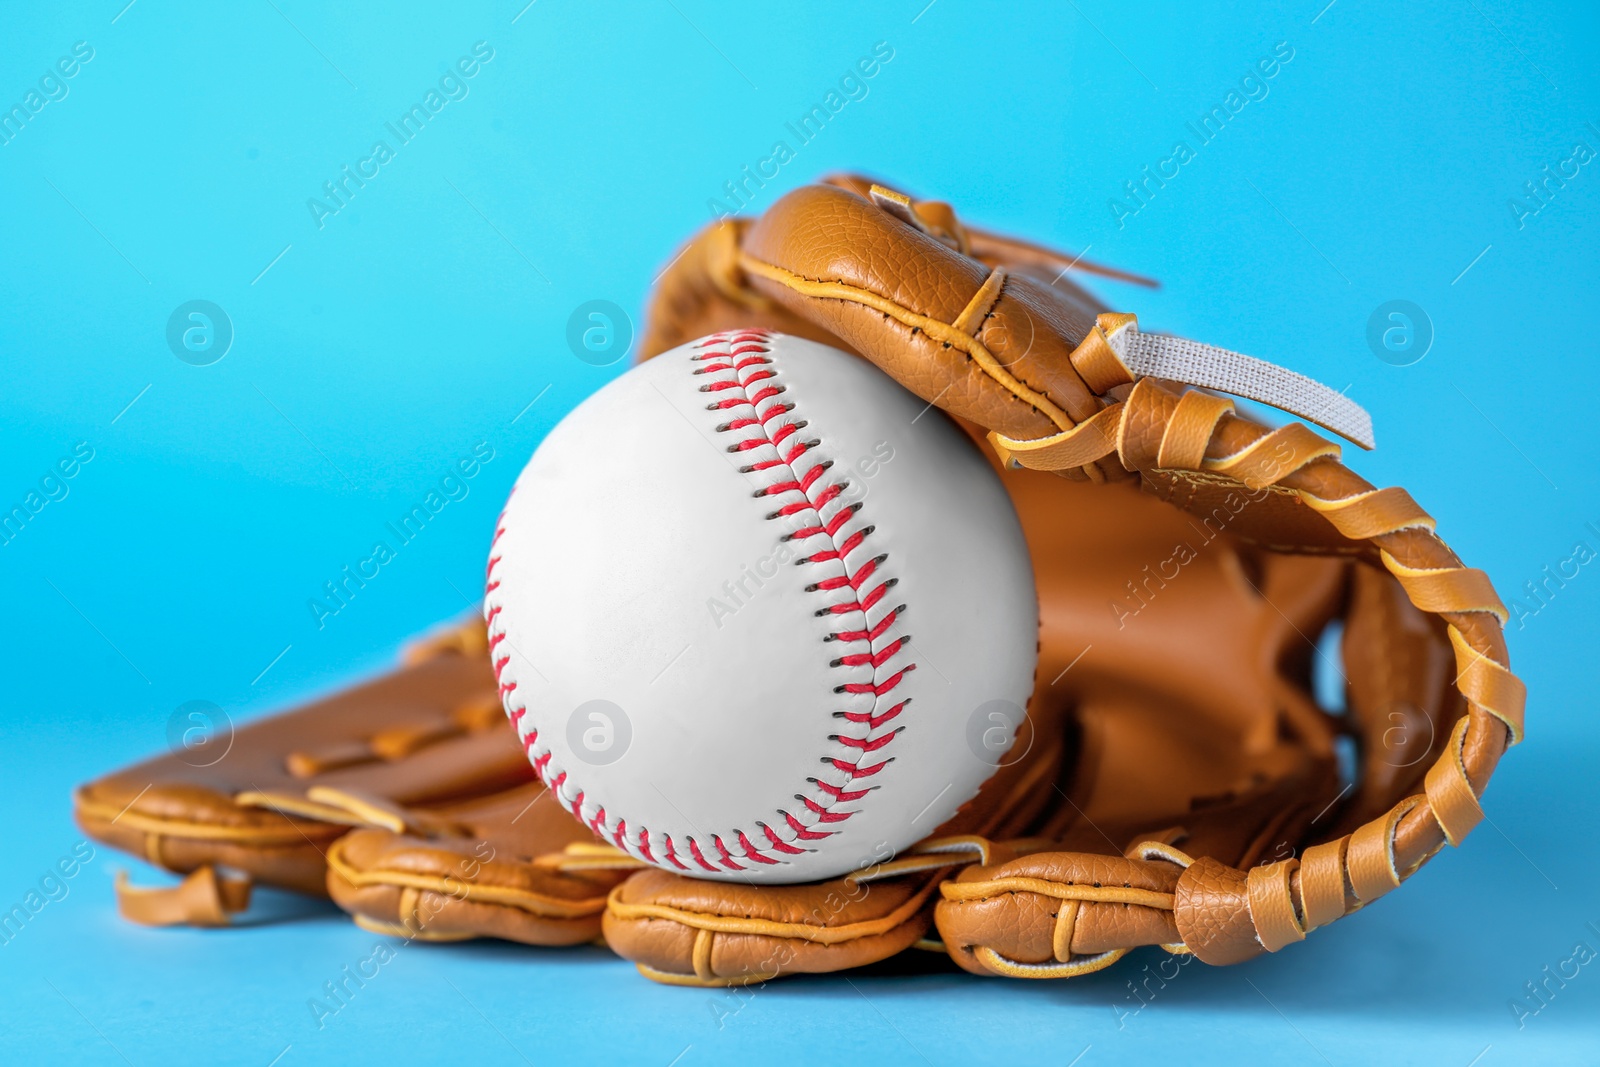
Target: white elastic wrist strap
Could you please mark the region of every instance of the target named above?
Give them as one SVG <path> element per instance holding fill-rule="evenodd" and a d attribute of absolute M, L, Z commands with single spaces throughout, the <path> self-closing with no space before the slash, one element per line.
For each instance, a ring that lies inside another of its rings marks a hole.
<path fill-rule="evenodd" d="M 1132 323 L 1106 337 L 1111 348 L 1135 376 L 1147 376 L 1212 389 L 1267 404 L 1316 424 L 1370 450 L 1375 444 L 1370 414 L 1346 396 L 1310 378 L 1255 357 L 1169 335 L 1142 332 Z"/>

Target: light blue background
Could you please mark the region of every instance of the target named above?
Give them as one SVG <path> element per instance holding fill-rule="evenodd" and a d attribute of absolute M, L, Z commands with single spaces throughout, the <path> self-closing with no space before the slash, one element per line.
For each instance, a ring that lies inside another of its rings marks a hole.
<path fill-rule="evenodd" d="M 1521 229 L 1507 203 L 1580 140 L 1600 150 L 1596 7 L 1580 2 L 1334 2 L 994 5 L 952 0 L 817 5 L 811 16 L 689 0 L 593 5 L 550 0 L 410 5 L 108 0 L 9 7 L 0 19 L 0 104 L 10 107 L 80 39 L 95 55 L 0 154 L 0 505 L 9 510 L 80 440 L 95 457 L 0 554 L 4 696 L 0 904 L 9 909 L 78 839 L 67 799 L 72 785 L 164 746 L 168 716 L 185 700 L 214 700 L 244 720 L 380 669 L 405 637 L 465 609 L 477 592 L 491 523 L 521 463 L 554 420 L 619 370 L 580 363 L 564 341 L 568 315 L 583 301 L 607 298 L 634 312 L 675 246 L 708 218 L 707 204 L 881 40 L 895 56 L 757 198 L 755 208 L 833 168 L 860 167 L 957 205 L 969 219 L 1162 278 L 1160 292 L 1098 283 L 1108 302 L 1145 323 L 1282 362 L 1349 392 L 1374 413 L 1381 450 L 1352 460 L 1376 484 L 1404 483 L 1438 519 L 1444 537 L 1512 598 L 1581 540 L 1600 550 L 1600 502 L 1594 465 L 1600 164 L 1590 163 Z M 11 943 L 0 947 L 0 1061 L 89 1063 L 588 1062 L 892 1061 L 1099 1064 L 1143 1056 L 1201 1062 L 1593 1063 L 1600 1059 L 1600 964 L 1586 967 L 1520 1028 L 1508 1003 L 1581 942 L 1600 950 L 1593 692 L 1600 567 L 1591 563 L 1510 634 L 1515 667 L 1530 682 L 1529 741 L 1507 757 L 1486 798 L 1490 821 L 1392 897 L 1281 955 L 1229 970 L 1188 969 L 1136 1016 L 1126 985 L 1158 952 L 1078 982 L 1020 983 L 898 971 L 777 983 L 752 996 L 656 987 L 599 948 L 557 953 L 507 945 L 409 946 L 320 1031 L 306 1002 L 377 940 L 321 906 L 305 921 L 218 932 L 140 930 L 115 917 L 110 875 L 131 862 L 104 849 Z M 472 487 L 319 631 L 305 604 L 480 440 L 497 450 Z M 305 205 L 480 39 L 494 60 L 319 231 Z M 1195 160 L 1120 228 L 1107 203 L 1282 40 L 1295 57 Z M 1364 340 L 1369 313 L 1390 298 L 1419 303 L 1437 331 L 1428 357 L 1404 368 L 1377 360 Z M 191 298 L 225 307 L 237 333 L 227 357 L 205 368 L 178 361 L 164 342 L 168 315 Z"/>

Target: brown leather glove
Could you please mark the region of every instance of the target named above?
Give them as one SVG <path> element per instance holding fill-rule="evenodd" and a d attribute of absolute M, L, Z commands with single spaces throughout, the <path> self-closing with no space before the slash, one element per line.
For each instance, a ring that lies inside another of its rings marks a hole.
<path fill-rule="evenodd" d="M 613 947 L 658 980 L 711 985 L 864 964 L 927 940 L 931 908 L 949 954 L 971 971 L 1045 977 L 1104 967 L 1132 945 L 1159 944 L 1219 963 L 1280 947 L 1396 885 L 1446 840 L 1459 841 L 1481 815 L 1476 802 L 1499 756 L 1520 730 L 1522 687 L 1506 670 L 1498 601 L 1480 572 L 1462 569 L 1403 491 L 1374 491 L 1337 463 L 1333 448 L 1303 429 L 1268 431 L 1198 391 L 1176 395 L 1150 377 L 1134 378 L 1114 343 L 1130 328 L 1063 277 L 1083 264 L 1028 244 L 965 229 L 944 204 L 918 203 L 846 177 L 784 198 L 762 220 L 720 222 L 693 240 L 661 279 L 643 339 L 646 356 L 718 329 L 760 327 L 806 336 L 862 353 L 995 445 L 998 458 L 1051 471 L 1011 470 L 1005 476 L 1029 537 L 1041 588 L 1041 662 L 1026 751 L 923 848 L 825 885 L 749 888 L 644 870 L 622 881 L 631 863 L 512 791 L 488 790 L 478 803 L 347 819 L 376 827 L 345 836 L 329 853 L 328 889 L 364 926 L 425 937 L 495 936 L 557 944 L 591 937 L 607 889 L 606 935 Z M 1342 621 L 1348 712 L 1330 716 L 1309 698 L 1314 641 Z M 1342 780 L 1335 751 L 1347 737 L 1359 753 L 1354 779 Z M 330 842 L 345 831 L 335 818 L 319 825 Z"/>
<path fill-rule="evenodd" d="M 248 905 L 251 881 L 320 896 L 332 891 L 357 903 L 375 927 L 402 928 L 410 935 L 433 939 L 458 936 L 457 914 L 478 906 L 460 876 L 499 873 L 508 857 L 490 838 L 500 824 L 516 826 L 518 857 L 556 851 L 593 838 L 544 795 L 500 705 L 481 622 L 475 621 L 412 647 L 401 667 L 376 680 L 241 728 L 226 741 L 226 754 L 199 767 L 193 755 L 175 751 L 82 786 L 75 795 L 76 818 L 87 835 L 188 877 L 172 889 L 138 889 L 119 879 L 117 897 L 125 918 L 147 924 L 220 925 Z M 616 878 L 521 871 L 491 896 L 521 905 L 516 915 L 481 921 L 471 932 L 489 932 L 547 943 L 583 941 L 597 937 L 604 895 Z M 371 847 L 371 836 L 427 843 L 426 851 L 385 885 L 374 882 L 371 869 L 384 870 L 385 851 Z M 382 828 L 350 835 L 352 827 Z M 329 878 L 330 862 L 341 877 Z"/>
<path fill-rule="evenodd" d="M 1445 843 L 1458 843 L 1483 816 L 1478 800 L 1502 752 L 1520 738 L 1524 690 L 1507 668 L 1502 606 L 1483 572 L 1466 568 L 1433 532 L 1433 522 L 1402 489 L 1376 490 L 1339 463 L 1338 449 L 1297 423 L 1275 430 L 1232 412 L 1228 401 L 1133 370 L 1132 317 L 1110 315 L 1063 277 L 1075 260 L 964 228 L 945 204 L 918 202 L 847 176 L 788 194 L 760 219 L 717 222 L 689 243 L 660 282 L 643 339 L 645 357 L 715 330 L 756 327 L 806 336 L 860 353 L 994 446 L 1029 537 L 1040 585 L 1042 665 L 1031 714 L 1041 733 L 1063 713 L 1066 762 L 1027 838 L 993 846 L 976 864 L 939 878 L 936 923 L 947 952 L 968 971 L 1024 977 L 1072 976 L 1107 966 L 1133 946 L 1155 944 L 1220 965 L 1279 949 L 1395 888 Z M 754 889 L 647 871 L 613 891 L 604 925 L 609 944 L 657 980 L 714 985 L 867 962 L 918 936 L 904 929 L 891 942 L 841 930 L 880 930 L 911 896 L 868 873 L 827 885 Z M 1364 429 L 1324 395 L 1309 406 L 1294 375 L 1266 373 L 1235 356 L 1232 372 L 1204 382 L 1279 404 L 1364 442 Z M 1345 709 L 1325 711 L 1311 698 L 1312 665 L 1334 623 L 1341 627 Z M 1340 746 L 1354 748 L 1353 768 L 1340 772 Z"/>

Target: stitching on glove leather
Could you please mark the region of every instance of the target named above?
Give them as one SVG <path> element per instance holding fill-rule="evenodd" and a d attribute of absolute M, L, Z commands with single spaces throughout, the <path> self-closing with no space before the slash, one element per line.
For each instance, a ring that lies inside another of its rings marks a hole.
<path fill-rule="evenodd" d="M 871 307 L 914 329 L 919 329 L 933 339 L 960 350 L 976 362 L 985 373 L 1019 400 L 1029 405 L 1063 430 L 1073 427 L 1075 421 L 1044 394 L 1030 387 L 1015 376 L 977 339 L 947 323 L 922 314 L 869 290 L 845 282 L 811 279 L 759 259 L 741 250 L 739 263 L 744 269 L 807 296 L 836 299 Z"/>

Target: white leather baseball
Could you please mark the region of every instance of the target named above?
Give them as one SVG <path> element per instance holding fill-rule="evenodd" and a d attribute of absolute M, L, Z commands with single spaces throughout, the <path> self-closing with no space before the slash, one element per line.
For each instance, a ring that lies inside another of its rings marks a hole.
<path fill-rule="evenodd" d="M 1032 692 L 1039 618 L 1028 550 L 1008 495 L 973 443 L 954 424 L 863 360 L 807 340 L 759 332 L 717 334 L 665 353 L 621 375 L 578 406 L 544 440 L 521 475 L 500 521 L 489 562 L 485 612 L 501 694 L 534 764 L 561 803 L 606 841 L 662 868 L 706 878 L 798 883 L 834 877 L 887 859 L 939 828 L 992 774 Z"/>

